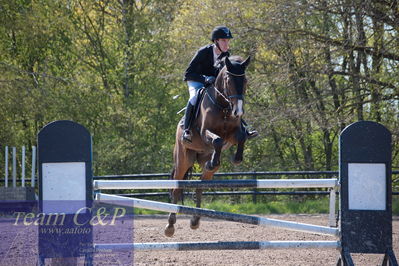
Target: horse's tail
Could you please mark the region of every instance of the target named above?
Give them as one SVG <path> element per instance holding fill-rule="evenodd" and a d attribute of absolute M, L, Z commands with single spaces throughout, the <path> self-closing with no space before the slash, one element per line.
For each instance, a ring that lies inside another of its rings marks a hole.
<path fill-rule="evenodd" d="M 188 180 L 192 179 L 192 167 L 190 167 L 186 172 L 184 176 L 183 180 Z M 182 188 L 181 193 L 181 197 L 182 205 L 184 205 L 184 192 Z"/>
<path fill-rule="evenodd" d="M 186 172 L 184 176 L 184 180 L 188 180 L 192 179 L 192 167 L 190 167 Z"/>
<path fill-rule="evenodd" d="M 188 180 L 192 179 L 192 167 L 190 167 L 186 172 L 184 176 L 183 180 Z M 174 166 L 171 173 L 169 177 L 169 180 L 173 180 L 174 179 L 175 167 L 176 166 Z M 184 205 L 184 193 L 182 188 L 181 190 L 181 195 L 182 205 Z M 169 203 L 171 203 L 172 197 L 172 189 L 170 189 L 169 192 Z"/>
<path fill-rule="evenodd" d="M 171 173 L 169 177 L 169 180 L 173 180 L 174 179 L 175 167 L 174 165 Z"/>

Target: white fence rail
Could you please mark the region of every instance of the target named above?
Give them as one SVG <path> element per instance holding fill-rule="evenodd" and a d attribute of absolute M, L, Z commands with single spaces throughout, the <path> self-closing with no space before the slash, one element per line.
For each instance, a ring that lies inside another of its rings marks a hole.
<path fill-rule="evenodd" d="M 17 187 L 18 181 L 20 181 L 20 186 L 24 187 L 27 186 L 26 171 L 27 150 L 25 146 L 22 146 L 20 150 L 21 152 L 20 157 L 21 159 L 19 164 L 17 163 L 18 161 L 17 147 L 11 147 L 11 149 L 8 146 L 5 146 L 4 153 L 4 187 Z M 36 146 L 32 146 L 31 155 L 31 159 L 30 186 L 35 188 L 36 168 Z M 10 156 L 11 155 L 11 166 L 10 163 Z M 9 176 L 10 172 L 11 167 L 11 176 Z M 17 175 L 20 173 L 20 176 Z M 11 151 L 10 155 L 10 149 Z"/>

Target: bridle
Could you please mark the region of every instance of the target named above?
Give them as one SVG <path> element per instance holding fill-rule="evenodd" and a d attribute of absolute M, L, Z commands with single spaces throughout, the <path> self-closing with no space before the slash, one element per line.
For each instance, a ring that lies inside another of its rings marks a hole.
<path fill-rule="evenodd" d="M 235 98 L 239 99 L 244 100 L 244 95 L 240 94 L 232 95 L 226 95 L 222 92 L 214 85 L 213 87 L 216 93 L 220 95 L 224 101 L 225 102 L 227 103 L 227 107 L 224 107 L 217 103 L 216 99 L 213 99 L 211 95 L 209 93 L 207 89 L 206 92 L 206 93 L 213 104 L 223 111 L 225 114 L 225 115 L 233 109 L 233 104 L 231 100 L 231 99 Z M 226 69 L 225 72 L 226 73 L 229 75 L 231 75 L 237 77 L 241 77 L 245 76 L 245 73 L 240 74 L 236 74 L 231 72 Z"/>
<path fill-rule="evenodd" d="M 228 71 L 229 70 L 225 70 L 225 72 L 233 76 L 242 77 L 240 76 L 245 76 L 245 73 L 240 74 L 236 74 Z"/>
<path fill-rule="evenodd" d="M 206 93 L 208 97 L 215 106 L 222 110 L 225 114 L 232 110 L 233 108 L 233 104 L 223 93 L 218 90 L 216 86 L 213 86 L 214 89 L 216 93 L 220 95 L 225 102 L 227 103 L 227 107 L 220 105 L 210 94 L 207 88 Z"/>
<path fill-rule="evenodd" d="M 229 71 L 226 68 L 225 73 L 227 73 L 229 75 L 237 77 L 244 77 L 245 75 L 245 73 L 239 74 L 233 73 Z M 240 94 L 235 94 L 237 95 L 231 95 L 227 96 L 228 99 L 236 98 L 239 99 L 244 100 L 244 95 Z M 227 97 L 223 94 L 218 90 L 217 89 L 215 85 L 215 87 L 216 91 L 220 94 L 222 94 L 224 98 L 225 98 Z M 231 102 L 230 100 L 227 101 Z"/>

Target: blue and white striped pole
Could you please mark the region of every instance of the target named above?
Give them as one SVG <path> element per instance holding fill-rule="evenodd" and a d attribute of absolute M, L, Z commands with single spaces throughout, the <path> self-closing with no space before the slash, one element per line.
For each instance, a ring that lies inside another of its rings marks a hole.
<path fill-rule="evenodd" d="M 338 250 L 341 246 L 340 241 L 258 241 L 235 241 L 237 242 L 229 241 L 224 242 L 222 241 L 213 241 L 209 242 L 175 242 L 153 243 L 124 243 L 102 244 L 94 244 L 94 252 L 115 251 L 127 251 L 125 250 L 144 251 L 169 250 L 181 251 L 196 250 L 248 250 L 271 249 L 309 249 L 313 248 L 320 249 L 334 249 Z"/>
<path fill-rule="evenodd" d="M 128 189 L 183 189 L 196 188 L 200 189 L 213 188 L 334 188 L 338 186 L 338 180 L 335 178 L 331 178 L 327 179 L 275 179 L 231 180 L 214 180 L 210 181 L 194 180 L 95 180 L 93 186 L 95 190 Z"/>
<path fill-rule="evenodd" d="M 96 200 L 106 203 L 129 207 L 141 208 L 166 212 L 183 214 L 207 217 L 211 218 L 244 223 L 262 226 L 268 226 L 288 229 L 290 230 L 314 233 L 318 234 L 339 236 L 339 231 L 337 228 L 333 228 L 294 222 L 254 216 L 224 212 L 206 209 L 190 207 L 175 204 L 165 203 L 154 201 L 132 198 L 100 193 L 96 194 Z"/>

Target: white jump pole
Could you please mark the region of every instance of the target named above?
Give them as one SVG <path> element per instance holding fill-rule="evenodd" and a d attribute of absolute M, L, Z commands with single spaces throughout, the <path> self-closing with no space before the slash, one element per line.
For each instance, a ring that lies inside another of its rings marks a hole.
<path fill-rule="evenodd" d="M 178 213 L 201 216 L 230 221 L 239 222 L 263 226 L 268 226 L 280 228 L 284 228 L 289 230 L 307 232 L 319 234 L 339 236 L 339 231 L 337 228 L 333 228 L 294 222 L 267 218 L 238 214 L 230 213 L 198 208 L 188 207 L 180 205 L 133 198 L 131 198 L 107 194 L 99 193 L 96 196 L 96 200 L 106 203 L 129 207 L 134 207 L 160 211 L 174 213 Z"/>
<path fill-rule="evenodd" d="M 225 188 L 232 187 L 237 188 L 241 187 L 264 188 L 333 188 L 338 186 L 338 181 L 334 178 L 329 179 L 270 179 L 248 180 L 216 180 L 212 181 L 190 180 L 185 180 L 181 181 L 175 180 L 98 180 L 94 181 L 94 189 L 98 190 L 119 189 L 166 189 L 189 188 Z"/>
<path fill-rule="evenodd" d="M 311 248 L 320 249 L 334 249 L 339 250 L 341 245 L 339 241 L 268 241 L 250 242 L 238 241 L 234 242 L 213 241 L 209 242 L 175 242 L 153 243 L 124 243 L 102 244 L 94 244 L 94 252 L 109 251 L 123 251 L 127 250 L 142 251 L 171 250 L 179 251 L 188 250 L 221 250 L 266 249 L 313 249 Z"/>

